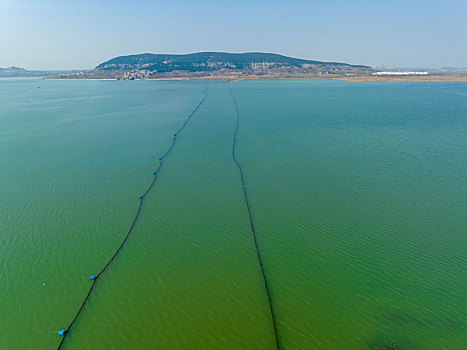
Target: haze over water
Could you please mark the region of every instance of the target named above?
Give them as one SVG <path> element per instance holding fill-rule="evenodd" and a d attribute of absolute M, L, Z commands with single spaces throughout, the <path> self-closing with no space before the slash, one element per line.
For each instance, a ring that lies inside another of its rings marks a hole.
<path fill-rule="evenodd" d="M 122 241 L 139 205 L 137 196 L 149 186 L 160 155 L 167 151 L 174 133 L 207 92 L 208 97 L 178 138 L 174 149 L 165 161 L 154 188 L 145 198 L 143 210 L 127 245 L 102 277 L 64 345 L 65 349 L 274 349 L 274 336 L 266 297 L 249 224 L 238 171 L 231 157 L 236 114 L 227 86 L 236 98 L 240 115 L 237 155 L 245 173 L 245 180 L 276 317 L 281 349 L 377 349 L 390 343 L 401 349 L 464 349 L 467 342 L 467 177 L 467 84 L 411 82 L 353 83 L 334 81 L 245 81 L 233 83 L 218 81 L 64 81 L 28 79 L 0 79 L 0 281 L 0 349 L 55 349 L 61 339 L 55 332 L 69 324 L 89 289 L 90 277 L 102 268 Z"/>

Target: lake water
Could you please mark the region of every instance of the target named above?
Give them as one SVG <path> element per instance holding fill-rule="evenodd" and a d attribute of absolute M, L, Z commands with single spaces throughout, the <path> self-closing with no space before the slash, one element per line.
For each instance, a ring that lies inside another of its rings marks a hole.
<path fill-rule="evenodd" d="M 239 116 L 237 158 L 241 164 L 275 316 L 280 349 L 383 349 L 391 345 L 399 349 L 466 349 L 467 333 L 467 82 L 395 82 L 373 83 L 311 80 L 219 82 L 215 81 L 61 81 L 35 79 L 0 79 L 0 349 L 56 349 L 62 338 L 56 333 L 69 325 L 91 286 L 89 276 L 98 273 L 121 243 L 137 211 L 140 195 L 151 183 L 161 155 L 169 148 L 173 135 L 208 91 L 205 101 L 179 136 L 144 204 L 128 243 L 96 284 L 88 302 L 64 341 L 63 349 L 276 349 L 269 305 L 251 231 L 238 170 L 232 159 L 232 145 L 237 116 L 228 87 L 237 101 Z"/>

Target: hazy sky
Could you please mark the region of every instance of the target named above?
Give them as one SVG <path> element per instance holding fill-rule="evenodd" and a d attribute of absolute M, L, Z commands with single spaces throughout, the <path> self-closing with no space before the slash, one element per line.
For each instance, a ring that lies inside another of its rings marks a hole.
<path fill-rule="evenodd" d="M 458 66 L 467 67 L 467 0 L 327 0 L 313 1 L 239 0 L 235 1 L 219 0 L 167 0 L 163 1 L 135 0 L 0 0 L 0 67 L 15 65 L 31 69 L 79 69 L 92 68 L 101 62 L 116 56 L 146 52 L 159 53 L 186 53 L 202 51 L 224 51 L 235 52 L 258 51 L 279 53 L 290 56 L 310 59 L 336 61 L 375 66 L 420 67 Z"/>

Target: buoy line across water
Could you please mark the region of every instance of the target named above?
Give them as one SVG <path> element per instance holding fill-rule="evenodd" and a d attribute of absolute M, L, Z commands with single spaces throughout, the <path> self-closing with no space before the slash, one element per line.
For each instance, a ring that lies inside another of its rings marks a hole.
<path fill-rule="evenodd" d="M 265 271 L 264 265 L 258 241 L 248 197 L 247 192 L 244 175 L 244 172 L 239 162 L 236 157 L 237 136 L 239 128 L 239 123 L 240 117 L 236 100 L 231 91 L 230 85 L 228 85 L 229 93 L 235 108 L 235 117 L 236 123 L 233 137 L 232 152 L 232 159 L 237 166 L 239 171 L 243 194 L 244 199 L 248 214 L 250 226 L 252 234 L 259 265 L 262 275 L 266 294 L 269 305 L 269 309 L 272 321 L 272 325 L 275 337 L 276 350 L 280 349 L 279 337 L 276 324 L 276 320 L 269 286 Z"/>
<path fill-rule="evenodd" d="M 207 97 L 207 88 L 203 90 L 204 96 L 199 103 L 193 110 L 181 126 L 174 134 L 172 138 L 172 141 L 166 153 L 159 157 L 159 164 L 157 169 L 152 172 L 153 176 L 153 179 L 149 186 L 144 193 L 138 196 L 139 204 L 137 211 L 128 231 L 123 240 L 118 248 L 98 274 L 90 276 L 91 284 L 90 288 L 86 296 L 71 322 L 66 329 L 62 329 L 57 333 L 62 336 L 62 338 L 58 346 L 57 350 L 61 349 L 62 346 L 76 320 L 83 310 L 85 305 L 92 293 L 95 285 L 96 285 L 99 278 L 105 272 L 124 246 L 126 243 L 131 233 L 140 214 L 142 208 L 145 195 L 152 189 L 156 181 L 158 172 L 161 170 L 164 158 L 166 158 L 172 150 L 175 145 L 178 134 L 185 128 L 187 124 L 203 103 Z"/>

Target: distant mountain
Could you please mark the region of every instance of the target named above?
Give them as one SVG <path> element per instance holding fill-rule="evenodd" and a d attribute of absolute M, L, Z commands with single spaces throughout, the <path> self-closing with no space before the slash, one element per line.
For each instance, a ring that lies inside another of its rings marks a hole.
<path fill-rule="evenodd" d="M 1 68 L 0 69 L 0 76 L 13 76 L 24 75 L 27 71 L 23 68 L 12 66 L 13 67 Z"/>
<path fill-rule="evenodd" d="M 66 71 L 47 71 L 31 70 L 27 70 L 23 68 L 12 66 L 13 67 L 1 68 L 0 69 L 0 77 L 46 77 L 55 75 L 60 73 L 64 73 Z"/>
<path fill-rule="evenodd" d="M 198 78 L 209 77 L 267 77 L 271 78 L 294 77 L 322 77 L 368 75 L 372 73 L 373 69 L 367 66 L 333 62 L 325 62 L 287 57 L 279 54 L 254 52 L 248 53 L 202 52 L 178 55 L 170 54 L 152 54 L 148 53 L 135 55 L 117 57 L 100 64 L 92 71 L 68 76 L 86 78 L 104 77 L 126 79 L 176 77 Z"/>
<path fill-rule="evenodd" d="M 176 70 L 184 70 L 193 72 L 197 71 L 216 70 L 223 68 L 234 69 L 246 69 L 255 67 L 257 65 L 266 65 L 270 67 L 279 66 L 284 66 L 301 67 L 305 65 L 330 66 L 332 65 L 344 67 L 349 67 L 370 68 L 363 66 L 353 66 L 349 64 L 332 62 L 324 62 L 293 58 L 277 54 L 253 52 L 254 53 L 234 53 L 212 52 L 200 52 L 202 53 L 185 54 L 181 55 L 153 54 L 148 53 L 142 54 L 116 57 L 97 66 L 96 69 L 102 69 L 106 70 L 113 69 L 134 69 L 164 72 Z"/>

